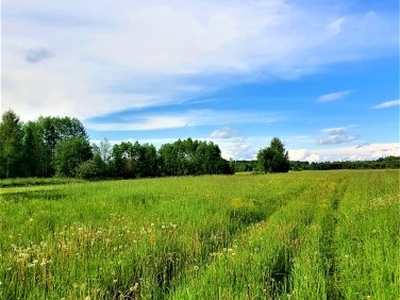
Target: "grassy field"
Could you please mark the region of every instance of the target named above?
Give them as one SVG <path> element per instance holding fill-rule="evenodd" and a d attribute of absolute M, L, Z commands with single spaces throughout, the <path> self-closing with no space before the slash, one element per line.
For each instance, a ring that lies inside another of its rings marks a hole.
<path fill-rule="evenodd" d="M 400 234 L 399 230 L 400 216 L 399 170 L 374 171 L 327 171 L 266 175 L 241 174 L 230 176 L 210 176 L 98 182 L 77 182 L 68 184 L 2 188 L 0 192 L 0 299 L 219 299 L 400 299 Z"/>

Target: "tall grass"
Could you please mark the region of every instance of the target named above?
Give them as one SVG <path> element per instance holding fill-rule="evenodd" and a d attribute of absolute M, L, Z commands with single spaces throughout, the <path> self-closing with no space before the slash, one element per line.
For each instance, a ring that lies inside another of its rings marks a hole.
<path fill-rule="evenodd" d="M 305 172 L 276 175 L 259 175 L 211 176 L 83 183 L 79 182 L 63 185 L 7 188 L 0 190 L 0 299 L 362 299 L 370 297 L 377 299 L 396 299 L 399 295 L 399 217 L 399 172 L 395 171 L 374 171 Z"/>

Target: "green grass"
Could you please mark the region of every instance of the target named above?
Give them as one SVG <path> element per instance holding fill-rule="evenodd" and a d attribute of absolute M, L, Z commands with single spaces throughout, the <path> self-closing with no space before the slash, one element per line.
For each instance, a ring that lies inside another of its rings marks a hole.
<path fill-rule="evenodd" d="M 399 229 L 400 217 L 399 174 L 398 170 L 344 171 L 310 172 L 269 175 L 248 175 L 165 178 L 125 181 L 77 182 L 61 185 L 11 187 L 0 190 L 0 299 L 234 299 L 398 299 L 400 282 L 399 259 L 400 240 Z"/>
<path fill-rule="evenodd" d="M 83 180 L 81 180 L 73 178 L 64 178 L 58 177 L 48 178 L 31 177 L 27 178 L 18 178 L 0 179 L 0 188 L 15 187 L 29 186 L 46 185 L 67 184 L 74 183 L 83 182 Z"/>

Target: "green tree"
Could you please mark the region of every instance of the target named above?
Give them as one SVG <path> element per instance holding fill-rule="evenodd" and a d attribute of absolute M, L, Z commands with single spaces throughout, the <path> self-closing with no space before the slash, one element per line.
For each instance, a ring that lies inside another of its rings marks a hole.
<path fill-rule="evenodd" d="M 279 138 L 275 137 L 270 141 L 270 146 L 262 149 L 258 152 L 257 159 L 258 166 L 260 170 L 267 173 L 268 172 L 272 173 L 277 172 L 288 172 L 290 168 L 288 153 L 285 149 L 283 144 Z"/>
<path fill-rule="evenodd" d="M 98 153 L 95 153 L 92 158 L 82 163 L 77 167 L 75 176 L 84 179 L 103 179 L 108 177 L 109 175 L 106 163 L 105 163 L 101 157 Z"/>
<path fill-rule="evenodd" d="M 2 119 L 0 125 L 0 176 L 8 178 L 9 177 L 16 177 L 25 175 L 22 167 L 23 165 L 23 133 L 22 124 L 19 117 L 11 110 L 9 110 L 2 115 Z"/>
<path fill-rule="evenodd" d="M 83 125 L 79 120 L 75 118 L 65 117 L 49 117 L 40 117 L 37 122 L 40 127 L 41 132 L 45 147 L 44 174 L 46 176 L 50 176 L 54 175 L 55 169 L 54 162 L 56 145 L 65 139 L 73 137 L 79 137 L 87 140 L 88 136 L 85 129 Z"/>
<path fill-rule="evenodd" d="M 56 175 L 60 176 L 73 177 L 77 174 L 77 172 L 79 165 L 91 159 L 93 155 L 91 146 L 88 140 L 82 137 L 70 137 L 65 139 L 58 143 L 55 149 L 55 163 Z"/>
<path fill-rule="evenodd" d="M 173 144 L 168 143 L 162 145 L 158 152 L 160 157 L 161 171 L 162 175 L 166 176 L 170 176 L 177 175 L 178 165 L 178 161 L 175 148 Z"/>
<path fill-rule="evenodd" d="M 24 152 L 24 156 L 23 160 L 26 171 L 26 176 L 41 176 L 45 175 L 44 169 L 45 161 L 45 145 L 41 133 L 39 126 L 36 122 L 30 121 L 24 125 L 24 138 L 23 142 Z"/>
<path fill-rule="evenodd" d="M 181 141 L 180 139 L 172 144 L 165 144 L 160 148 L 159 153 L 161 164 L 161 171 L 163 175 L 171 175 L 175 176 L 188 175 L 217 174 L 232 174 L 233 171 L 228 162 L 221 157 L 221 152 L 218 146 L 210 142 L 194 140 L 190 138 Z"/>

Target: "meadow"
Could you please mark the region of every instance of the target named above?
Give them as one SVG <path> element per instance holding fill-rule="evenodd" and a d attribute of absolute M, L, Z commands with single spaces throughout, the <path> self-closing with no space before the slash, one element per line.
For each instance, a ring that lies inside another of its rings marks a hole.
<path fill-rule="evenodd" d="M 358 170 L 354 171 L 307 171 L 284 174 L 181 177 L 116 181 L 88 182 L 71 182 L 64 184 L 8 187 L 0 189 L 0 299 L 189 299 L 400 299 L 400 198 L 398 170 Z"/>

